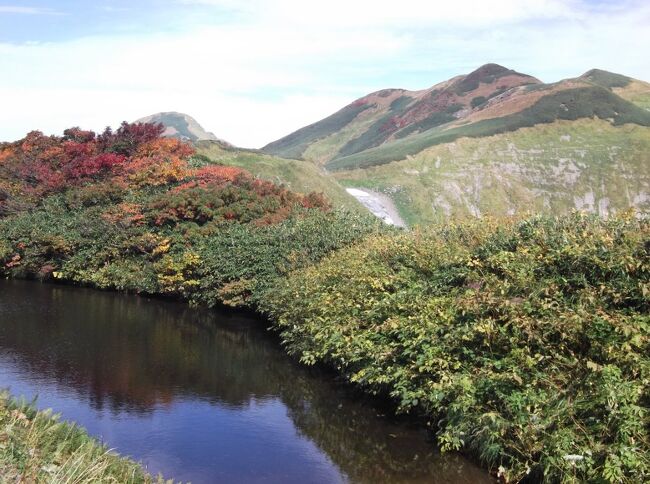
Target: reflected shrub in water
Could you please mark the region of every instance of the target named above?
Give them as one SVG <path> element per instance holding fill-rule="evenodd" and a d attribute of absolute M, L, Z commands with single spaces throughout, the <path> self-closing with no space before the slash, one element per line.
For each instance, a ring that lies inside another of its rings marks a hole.
<path fill-rule="evenodd" d="M 650 223 L 623 216 L 607 221 L 576 215 L 560 219 L 542 218 L 496 224 L 484 221 L 393 236 L 371 237 L 279 282 L 277 289 L 266 294 L 263 306 L 279 328 L 287 349 L 309 365 L 320 362 L 336 367 L 351 381 L 372 392 L 389 394 L 397 403 L 400 411 L 428 415 L 443 450 L 462 449 L 475 453 L 504 479 L 513 482 L 528 476 L 552 482 L 578 480 L 639 483 L 650 478 L 649 414 L 650 386 Z"/>

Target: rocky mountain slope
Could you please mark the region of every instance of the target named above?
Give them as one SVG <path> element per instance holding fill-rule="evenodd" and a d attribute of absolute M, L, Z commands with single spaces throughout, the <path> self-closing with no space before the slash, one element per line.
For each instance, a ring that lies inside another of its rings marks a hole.
<path fill-rule="evenodd" d="M 231 144 L 219 138 L 211 132 L 206 131 L 194 118 L 184 113 L 172 112 L 159 112 L 136 120 L 136 122 L 145 123 L 161 123 L 165 128 L 163 135 L 167 137 L 172 137 L 192 142 L 204 140 L 214 141 L 227 146 L 232 146 Z"/>
<path fill-rule="evenodd" d="M 621 75 L 594 69 L 576 78 L 545 84 L 534 78 L 494 64 L 488 64 L 465 76 L 458 76 L 423 91 L 385 90 L 365 96 L 332 115 L 266 146 L 263 150 L 280 156 L 299 157 L 322 165 L 346 186 L 371 190 L 391 196 L 407 223 L 425 223 L 442 218 L 471 216 L 516 214 L 531 211 L 565 212 L 572 209 L 581 209 L 606 215 L 630 207 L 643 211 L 650 210 L 650 84 Z"/>

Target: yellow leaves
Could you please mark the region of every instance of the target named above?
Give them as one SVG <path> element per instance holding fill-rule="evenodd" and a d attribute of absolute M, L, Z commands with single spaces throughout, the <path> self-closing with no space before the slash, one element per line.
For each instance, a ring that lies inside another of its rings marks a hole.
<path fill-rule="evenodd" d="M 163 239 L 156 247 L 151 254 L 156 255 L 160 255 L 165 254 L 169 251 L 170 247 L 170 239 Z"/>
<path fill-rule="evenodd" d="M 194 253 L 190 252 L 184 252 L 180 257 L 172 255 L 166 255 L 156 264 L 157 276 L 158 282 L 161 288 L 162 292 L 187 296 L 191 289 L 199 285 L 199 281 L 195 276 L 194 272 L 200 262 L 200 257 Z"/>
<path fill-rule="evenodd" d="M 126 167 L 128 182 L 136 187 L 151 186 L 157 186 L 180 181 L 186 179 L 191 173 L 190 169 L 185 161 L 175 156 L 169 157 L 154 156 L 152 157 L 142 157 L 131 160 Z"/>
<path fill-rule="evenodd" d="M 599 371 L 602 369 L 602 365 L 600 365 L 592 361 L 587 361 L 586 363 L 586 367 L 592 371 Z"/>

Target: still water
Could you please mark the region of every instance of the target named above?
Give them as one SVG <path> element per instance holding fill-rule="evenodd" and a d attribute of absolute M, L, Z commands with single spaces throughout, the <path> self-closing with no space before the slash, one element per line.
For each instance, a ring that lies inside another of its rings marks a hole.
<path fill-rule="evenodd" d="M 77 422 L 112 448 L 143 463 L 151 472 L 193 483 L 335 483 L 340 482 L 387 483 L 472 483 L 491 482 L 485 473 L 457 455 L 438 455 L 425 434 L 407 422 L 388 418 L 377 408 L 334 381 L 332 376 L 301 367 L 283 353 L 276 338 L 264 330 L 264 323 L 251 317 L 188 308 L 185 304 L 106 292 L 23 281 L 0 281 L 0 388 L 9 388 L 13 396 L 37 397 L 38 408 L 54 408 L 65 419 Z"/>

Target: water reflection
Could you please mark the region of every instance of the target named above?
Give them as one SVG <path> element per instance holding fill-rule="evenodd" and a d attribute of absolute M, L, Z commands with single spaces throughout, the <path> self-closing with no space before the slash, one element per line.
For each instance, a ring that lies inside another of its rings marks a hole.
<path fill-rule="evenodd" d="M 0 386 L 28 396 L 39 393 L 39 406 L 52 406 L 107 441 L 109 445 L 146 463 L 152 471 L 195 482 L 430 482 L 489 482 L 486 474 L 457 456 L 439 456 L 418 429 L 380 417 L 372 406 L 362 403 L 327 378 L 300 367 L 285 356 L 272 336 L 260 329 L 261 322 L 242 316 L 188 308 L 182 304 L 62 286 L 45 285 L 19 281 L 0 281 Z"/>

